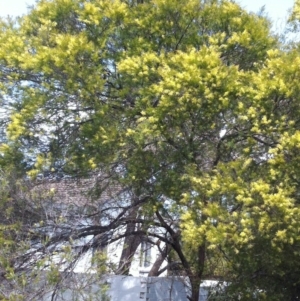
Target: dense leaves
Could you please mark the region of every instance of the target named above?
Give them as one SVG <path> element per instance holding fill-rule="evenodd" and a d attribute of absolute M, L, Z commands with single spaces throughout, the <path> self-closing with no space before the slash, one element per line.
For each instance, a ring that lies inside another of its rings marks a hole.
<path fill-rule="evenodd" d="M 203 278 L 214 278 L 227 281 L 225 300 L 297 300 L 300 296 L 299 271 L 299 233 L 300 225 L 299 196 L 299 88 L 299 50 L 297 46 L 283 47 L 270 33 L 270 25 L 265 18 L 246 12 L 232 1 L 166 0 L 141 1 L 81 0 L 43 0 L 27 15 L 14 24 L 2 21 L 0 36 L 1 45 L 0 54 L 2 103 L 10 120 L 2 120 L 7 136 L 1 147 L 1 163 L 5 169 L 14 165 L 20 178 L 21 170 L 31 179 L 43 176 L 49 179 L 70 176 L 77 178 L 100 176 L 91 194 L 98 197 L 108 185 L 117 185 L 130 196 L 125 203 L 118 203 L 123 214 L 109 216 L 112 221 L 109 230 L 131 224 L 126 230 L 133 245 L 140 244 L 134 237 L 157 237 L 171 248 L 169 258 L 179 262 L 179 274 L 189 277 L 192 287 L 190 300 L 197 301 L 199 284 Z M 77 237 L 103 233 L 104 229 L 99 226 L 97 231 L 79 229 Z M 297 1 L 290 22 L 297 29 L 299 5 Z M 100 212 L 98 223 L 103 217 L 104 211 L 88 212 L 94 216 Z"/>

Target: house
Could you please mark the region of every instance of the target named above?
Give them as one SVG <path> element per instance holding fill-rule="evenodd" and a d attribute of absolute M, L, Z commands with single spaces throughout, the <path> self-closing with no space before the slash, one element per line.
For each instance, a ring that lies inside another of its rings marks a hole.
<path fill-rule="evenodd" d="M 106 263 L 110 273 L 118 273 L 121 259 L 122 253 L 126 247 L 126 237 L 121 236 L 126 232 L 127 226 L 126 221 L 112 226 L 110 224 L 119 213 L 118 207 L 123 208 L 126 204 L 127 200 L 131 197 L 128 192 L 119 185 L 104 182 L 104 190 L 100 192 L 95 190 L 95 186 L 99 184 L 99 178 L 92 178 L 79 180 L 67 179 L 50 181 L 48 180 L 38 182 L 31 191 L 31 197 L 43 210 L 47 219 L 42 225 L 37 224 L 36 231 L 44 234 L 48 233 L 55 242 L 55 235 L 58 241 L 55 244 L 58 250 L 71 239 L 73 244 L 74 252 L 81 252 L 81 257 L 73 266 L 73 270 L 78 273 L 85 273 L 89 271 L 93 268 L 92 263 L 94 254 L 100 250 L 106 257 Z M 128 260 L 130 261 L 129 275 L 137 277 L 142 276 L 147 276 L 156 260 L 160 256 L 164 243 L 158 243 L 158 239 L 150 239 L 142 236 L 136 244 L 135 250 Z M 163 259 L 161 270 L 166 267 L 167 261 Z M 167 276 L 167 269 L 159 275 Z M 94 197 L 98 192 L 101 197 Z M 86 233 L 83 232 L 87 229 Z"/>

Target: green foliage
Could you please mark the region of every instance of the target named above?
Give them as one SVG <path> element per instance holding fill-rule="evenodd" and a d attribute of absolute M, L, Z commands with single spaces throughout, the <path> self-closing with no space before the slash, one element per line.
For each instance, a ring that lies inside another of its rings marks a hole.
<path fill-rule="evenodd" d="M 297 46 L 286 52 L 271 34 L 268 21 L 260 16 L 249 14 L 232 1 L 166 0 L 139 1 L 83 0 L 38 1 L 36 7 L 16 24 L 2 23 L 0 34 L 0 71 L 10 116 L 6 129 L 8 143 L 1 146 L 1 161 L 17 166 L 22 163 L 28 176 L 33 178 L 42 173 L 82 176 L 97 172 L 109 174 L 119 184 L 130 188 L 139 196 L 149 195 L 149 203 L 140 209 L 144 216 L 152 216 L 157 212 L 178 217 L 180 221 L 180 245 L 185 255 L 176 254 L 182 261 L 184 273 L 192 278 L 212 277 L 225 279 L 231 283 L 227 291 L 241 300 L 252 300 L 254 293 L 257 300 L 286 300 L 293 300 L 299 296 L 299 231 L 300 227 L 299 194 L 299 155 L 300 137 L 299 74 L 300 58 Z M 298 1 L 290 21 L 298 21 Z M 205 257 L 199 256 L 201 250 L 205 250 Z"/>

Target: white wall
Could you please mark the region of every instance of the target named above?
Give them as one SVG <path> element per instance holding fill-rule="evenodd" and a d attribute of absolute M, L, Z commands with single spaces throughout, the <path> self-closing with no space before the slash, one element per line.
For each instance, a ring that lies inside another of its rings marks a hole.
<path fill-rule="evenodd" d="M 129 272 L 130 275 L 133 276 L 137 277 L 142 276 L 148 276 L 148 274 L 157 258 L 160 254 L 159 248 L 155 245 L 153 245 L 150 249 L 150 255 L 149 266 L 147 267 L 143 266 L 143 260 L 140 258 L 144 256 L 143 255 L 141 251 L 141 244 L 137 249 L 132 261 L 131 268 Z M 123 247 L 123 240 L 118 242 L 108 245 L 107 249 L 107 253 L 108 267 L 110 264 L 113 265 L 118 266 L 118 264 L 120 260 Z M 165 260 L 160 268 L 163 268 L 167 265 L 167 261 Z M 167 271 L 165 271 L 159 276 L 163 277 L 167 276 Z M 163 246 L 160 247 L 163 248 Z M 142 267 L 141 265 L 142 262 Z"/>

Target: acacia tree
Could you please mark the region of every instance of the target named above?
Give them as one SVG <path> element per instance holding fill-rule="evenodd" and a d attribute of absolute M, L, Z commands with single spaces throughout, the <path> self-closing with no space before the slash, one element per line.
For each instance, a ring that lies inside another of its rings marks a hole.
<path fill-rule="evenodd" d="M 297 48 L 285 50 L 270 33 L 268 21 L 261 16 L 247 13 L 232 1 L 160 0 L 145 1 L 47 0 L 41 2 L 16 24 L 2 21 L 0 37 L 1 44 L 0 57 L 2 86 L 5 96 L 2 100 L 10 115 L 10 121 L 5 124 L 7 143 L 1 146 L 2 164 L 12 161 L 32 178 L 43 174 L 52 177 L 71 176 L 78 179 L 98 175 L 91 194 L 95 201 L 84 207 L 80 219 L 93 217 L 97 224 L 74 227 L 75 211 L 68 211 L 69 225 L 64 221 L 51 228 L 56 233 L 39 252 L 47 250 L 59 242 L 90 236 L 101 237 L 105 233 L 123 228 L 125 233 L 111 240 L 125 238 L 131 251 L 125 249 L 118 270 L 126 274 L 130 265 L 130 258 L 143 238 L 155 244 L 154 238 L 166 243 L 166 248 L 162 250 L 162 258 L 171 257 L 180 273 L 188 277 L 191 284 L 190 301 L 198 300 L 200 281 L 207 276 L 229 280 L 226 299 L 239 297 L 244 300 L 261 299 L 267 294 L 269 299 L 295 300 L 299 295 L 298 274 L 292 268 L 298 266 L 298 226 L 299 220 L 297 172 L 298 122 L 298 85 L 297 80 L 299 55 Z M 98 201 L 109 187 L 117 187 L 124 193 L 115 195 L 107 202 Z M 81 249 L 72 248 L 79 255 L 103 242 L 94 240 Z M 18 149 L 19 156 L 14 156 L 13 149 Z"/>

